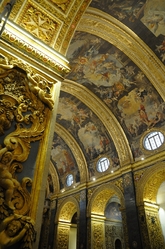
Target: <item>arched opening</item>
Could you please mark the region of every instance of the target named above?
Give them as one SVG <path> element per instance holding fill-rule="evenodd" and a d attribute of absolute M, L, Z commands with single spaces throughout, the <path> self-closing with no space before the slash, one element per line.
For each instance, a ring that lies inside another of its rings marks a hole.
<path fill-rule="evenodd" d="M 115 249 L 122 249 L 122 245 L 120 240 L 118 238 L 115 242 Z"/>
<path fill-rule="evenodd" d="M 77 220 L 79 216 L 79 212 L 78 205 L 77 201 L 73 198 L 69 198 L 67 201 L 67 199 L 63 202 L 59 208 L 59 212 L 58 212 L 56 217 L 57 221 L 57 239 L 55 242 L 55 248 L 59 249 L 63 248 L 64 249 L 76 249 L 77 247 Z"/>
<path fill-rule="evenodd" d="M 160 208 L 159 209 L 159 217 L 161 226 L 164 239 L 165 242 L 165 180 L 160 186 L 158 190 L 157 197 L 157 204 L 158 204 Z"/>
<path fill-rule="evenodd" d="M 71 222 L 69 236 L 69 245 L 68 249 L 75 249 L 77 248 L 76 244 L 77 246 L 77 211 L 73 216 Z"/>
<path fill-rule="evenodd" d="M 123 196 L 119 189 L 115 186 L 112 184 L 108 184 L 98 188 L 93 195 L 89 204 L 88 209 L 91 213 L 91 247 L 94 248 L 108 248 L 115 249 L 115 242 L 118 238 L 121 242 L 122 246 L 123 249 L 124 247 L 124 238 L 122 221 L 122 217 L 121 213 L 120 208 L 124 208 Z"/>
<path fill-rule="evenodd" d="M 105 230 L 106 238 L 105 236 L 106 244 L 107 246 L 108 244 L 108 248 L 120 249 L 122 248 L 122 244 L 124 244 L 123 235 L 123 230 L 122 217 L 120 209 L 120 205 L 121 206 L 119 198 L 115 195 L 111 197 L 106 206 L 105 211 L 105 219 L 106 217 L 105 224 Z"/>

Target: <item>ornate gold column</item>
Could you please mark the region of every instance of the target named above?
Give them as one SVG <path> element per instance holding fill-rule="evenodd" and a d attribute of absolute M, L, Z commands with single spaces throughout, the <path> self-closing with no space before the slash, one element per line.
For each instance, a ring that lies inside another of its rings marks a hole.
<path fill-rule="evenodd" d="M 105 249 L 105 218 L 104 216 L 92 215 L 91 218 L 91 248 L 94 249 Z"/>
<path fill-rule="evenodd" d="M 56 248 L 59 249 L 63 248 L 64 249 L 68 249 L 69 240 L 70 224 L 70 223 L 63 222 L 59 222 L 58 225 L 57 232 L 58 230 L 57 237 L 57 242 L 59 243 L 56 243 Z"/>
<path fill-rule="evenodd" d="M 158 214 L 159 207 L 158 205 L 147 202 L 144 202 L 144 206 L 140 206 L 139 209 L 139 218 L 141 230 L 141 232 L 143 243 L 143 247 L 147 249 L 151 249 L 160 248 L 164 249 L 165 248 L 164 239 L 162 234 L 160 222 L 159 217 L 159 212 Z"/>
<path fill-rule="evenodd" d="M 0 196 L 1 200 L 0 205 L 0 225 L 19 221 L 19 226 L 23 227 L 18 240 L 14 246 L 18 248 L 26 243 L 26 248 L 38 248 L 44 203 L 46 185 L 50 156 L 50 151 L 53 135 L 56 118 L 56 114 L 61 82 L 69 69 L 67 60 L 61 55 L 48 47 L 19 28 L 14 24 L 7 24 L 6 28 L 0 41 Z M 4 237 L 0 232 L 0 245 L 4 242 Z M 7 218 L 11 216 L 12 220 Z"/>

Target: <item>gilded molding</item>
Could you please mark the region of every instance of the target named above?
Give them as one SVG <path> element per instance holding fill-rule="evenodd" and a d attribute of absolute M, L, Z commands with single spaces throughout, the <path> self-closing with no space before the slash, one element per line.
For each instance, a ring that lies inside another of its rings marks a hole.
<path fill-rule="evenodd" d="M 78 26 L 78 31 L 88 32 L 92 34 L 96 35 L 109 42 L 120 49 L 122 51 L 141 69 L 157 90 L 162 98 L 165 100 L 165 90 L 164 86 L 165 72 L 165 67 L 152 51 L 150 49 L 138 36 L 137 40 L 137 35 L 122 23 L 107 14 L 100 11 L 92 8 L 88 8 L 86 12 L 82 17 L 80 22 Z"/>
<path fill-rule="evenodd" d="M 83 153 L 78 144 L 73 137 L 74 136 L 71 136 L 69 132 L 60 125 L 57 123 L 56 122 L 55 131 L 63 140 L 64 140 L 71 150 L 74 156 L 78 166 L 80 173 L 80 177 L 81 183 L 87 182 L 89 177 L 88 174 L 87 164 L 84 156 Z"/>
<path fill-rule="evenodd" d="M 163 161 L 152 166 L 144 172 L 143 177 L 142 176 L 138 182 L 136 189 L 136 197 L 137 205 L 139 206 L 143 204 L 143 202 L 156 203 L 156 198 L 158 189 L 163 181 L 165 181 L 165 167 L 164 169 L 165 164 Z"/>
<path fill-rule="evenodd" d="M 54 71 L 54 75 L 57 75 L 57 77 L 63 79 L 70 70 L 69 68 L 68 61 L 63 57 L 59 54 L 47 47 L 43 44 L 38 41 L 31 36 L 26 34 L 24 34 L 23 29 L 21 32 L 21 28 L 15 30 L 15 27 L 13 30 L 11 23 L 8 23 L 2 35 L 3 39 L 12 45 L 6 45 L 11 49 L 17 49 L 21 50 L 17 52 L 17 57 L 19 53 L 24 52 L 24 54 L 25 59 L 27 55 L 31 57 L 34 61 L 38 60 L 38 65 L 39 63 L 43 64 L 48 67 L 52 70 Z"/>
<path fill-rule="evenodd" d="M 52 178 L 53 184 L 53 188 L 56 193 L 56 194 L 60 192 L 59 178 L 56 170 L 55 169 L 54 165 L 50 162 L 52 161 L 50 161 L 49 170 Z"/>
<path fill-rule="evenodd" d="M 119 123 L 110 110 L 100 99 L 85 87 L 72 81 L 68 80 L 64 80 L 62 83 L 61 88 L 62 91 L 69 93 L 78 98 L 94 112 L 102 122 L 104 126 L 105 126 L 111 137 L 114 142 L 120 161 L 120 163 L 121 167 L 130 163 L 133 161 L 132 155 L 128 141 Z"/>
<path fill-rule="evenodd" d="M 51 44 L 52 48 L 62 53 L 62 54 L 66 54 L 71 39 L 77 26 L 78 22 L 88 6 L 90 2 L 90 0 L 60 0 L 62 1 L 56 0 L 38 0 L 34 1 L 30 0 L 25 1 L 23 0 L 18 0 L 12 10 L 10 17 L 13 21 L 19 24 L 20 24 L 21 20 L 19 18 L 22 12 L 22 10 L 26 9 L 27 4 L 29 3 L 36 6 L 39 10 L 41 12 L 48 16 L 48 19 L 55 19 L 56 22 L 61 24 L 59 30 L 55 30 L 56 35 L 57 36 L 52 39 Z"/>

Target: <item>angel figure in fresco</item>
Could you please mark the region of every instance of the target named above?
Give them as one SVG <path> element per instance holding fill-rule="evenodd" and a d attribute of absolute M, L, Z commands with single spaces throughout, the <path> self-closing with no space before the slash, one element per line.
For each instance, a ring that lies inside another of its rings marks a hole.
<path fill-rule="evenodd" d="M 54 101 L 50 92 L 50 87 L 49 89 L 48 83 L 46 79 L 40 77 L 40 75 L 36 74 L 31 75 L 33 74 L 30 72 L 26 74 L 29 80 L 29 87 L 32 92 L 39 97 L 41 101 L 42 101 L 49 106 L 50 109 L 52 110 L 54 106 Z"/>
<path fill-rule="evenodd" d="M 5 148 L 1 150 L 0 151 L 0 187 L 2 187 L 5 191 L 5 199 L 4 204 L 10 208 L 10 209 L 14 210 L 15 208 L 12 202 L 12 198 L 13 196 L 14 190 L 19 188 L 20 186 L 20 184 L 17 180 L 13 178 L 11 173 L 9 171 L 9 166 L 12 160 L 12 153 L 6 150 L 8 149 Z"/>
<path fill-rule="evenodd" d="M 0 225 L 0 249 L 4 249 L 9 247 L 20 241 L 24 236 L 29 227 L 29 223 L 28 222 L 30 218 L 28 217 L 23 217 L 24 223 L 25 225 L 23 226 L 21 222 L 21 220 L 22 216 L 20 215 L 14 214 L 4 219 Z"/>

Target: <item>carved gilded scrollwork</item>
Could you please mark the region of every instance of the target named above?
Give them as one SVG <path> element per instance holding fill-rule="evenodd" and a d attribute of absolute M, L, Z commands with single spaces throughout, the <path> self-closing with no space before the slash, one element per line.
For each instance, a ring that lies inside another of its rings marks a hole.
<path fill-rule="evenodd" d="M 106 249 L 109 249 L 114 248 L 114 244 L 116 239 L 120 239 L 120 240 L 124 246 L 124 242 L 123 231 L 122 225 L 118 224 L 119 225 L 112 225 L 111 223 L 107 223 L 105 226 L 105 235 Z"/>
<path fill-rule="evenodd" d="M 152 211 L 150 207 L 149 208 L 145 207 L 145 213 L 146 219 L 148 230 L 149 237 L 151 249 L 159 248 L 163 249 L 165 248 L 164 239 L 162 233 L 159 219 L 158 208 L 152 208 Z"/>
<path fill-rule="evenodd" d="M 71 1 L 67 0 L 50 0 L 54 3 L 58 5 L 57 6 L 61 8 L 61 9 L 65 11 L 69 2 Z"/>
<path fill-rule="evenodd" d="M 32 248 L 31 245 L 31 241 L 34 241 L 35 239 L 35 234 L 36 236 L 33 226 L 33 222 L 29 217 L 17 215 L 16 214 L 8 217 L 3 220 L 0 225 L 0 248 L 2 248 L 4 249 L 15 244 L 21 240 L 22 240 L 20 245 L 19 248 Z"/>
<path fill-rule="evenodd" d="M 58 230 L 57 243 L 58 241 L 57 246 L 57 248 L 59 249 L 63 248 L 61 249 L 66 249 L 68 248 L 69 236 L 69 228 L 59 227 Z"/>
<path fill-rule="evenodd" d="M 104 245 L 104 235 L 103 231 L 104 227 L 104 224 L 93 223 L 92 225 L 93 227 L 93 248 L 96 249 L 102 249 L 104 248 L 103 243 Z"/>
<path fill-rule="evenodd" d="M 42 76 L 36 73 L 27 65 L 21 61 L 15 60 L 11 58 L 10 61 L 1 55 L 0 58 L 0 136 L 2 137 L 0 147 L 0 219 L 2 225 L 9 216 L 14 215 L 14 220 L 19 219 L 20 227 L 25 227 L 26 230 L 21 238 L 22 248 L 26 247 L 30 249 L 35 238 L 34 224 L 30 221 L 30 217 L 24 216 L 29 214 L 31 206 L 31 194 L 29 188 L 32 184 L 32 179 L 25 175 L 23 164 L 29 157 L 31 147 L 31 143 L 40 140 L 43 136 L 46 123 L 46 114 L 48 110 L 53 108 L 54 102 L 52 99 L 51 93 L 52 83 Z M 21 171 L 22 175 L 22 179 L 18 181 L 17 176 Z M 3 240 L 3 235 L 0 233 L 0 247 Z"/>

